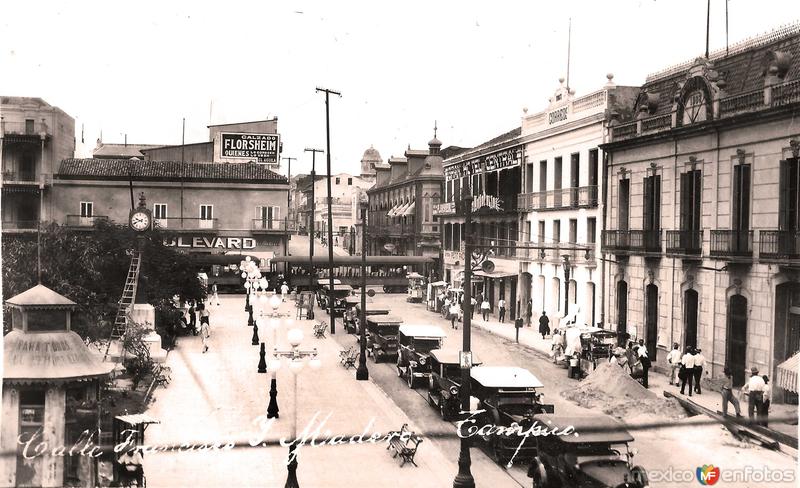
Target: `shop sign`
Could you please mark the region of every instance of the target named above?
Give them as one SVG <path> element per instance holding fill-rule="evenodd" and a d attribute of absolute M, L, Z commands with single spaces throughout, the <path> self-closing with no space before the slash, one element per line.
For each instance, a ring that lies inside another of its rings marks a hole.
<path fill-rule="evenodd" d="M 445 264 L 450 265 L 455 265 L 456 262 L 463 264 L 464 260 L 464 254 L 463 250 L 461 251 L 455 251 L 447 250 L 443 252 L 443 257 Z"/>
<path fill-rule="evenodd" d="M 446 202 L 442 203 L 433 205 L 433 211 L 434 215 L 442 215 L 455 214 L 456 212 L 455 206 L 455 202 Z"/>
<path fill-rule="evenodd" d="M 163 242 L 163 246 L 172 247 L 198 249 L 254 249 L 256 246 L 256 239 L 245 237 L 188 237 L 180 236 L 176 237 L 165 238 Z"/>
<path fill-rule="evenodd" d="M 568 105 L 561 108 L 553 111 L 549 113 L 549 124 L 553 125 L 552 124 L 564 121 L 566 121 L 568 117 Z"/>
<path fill-rule="evenodd" d="M 522 155 L 522 146 L 515 147 L 495 152 L 455 164 L 449 165 L 444 168 L 445 178 L 448 181 L 463 178 L 461 177 L 477 174 L 484 172 L 490 172 L 521 165 Z"/>
<path fill-rule="evenodd" d="M 265 163 L 278 164 L 278 154 L 280 145 L 278 134 L 227 133 L 221 133 L 221 158 L 232 158 L 247 159 Z"/>
<path fill-rule="evenodd" d="M 502 200 L 495 196 L 485 194 L 481 194 L 473 199 L 472 210 L 476 211 L 483 208 L 487 208 L 491 210 L 502 211 Z"/>

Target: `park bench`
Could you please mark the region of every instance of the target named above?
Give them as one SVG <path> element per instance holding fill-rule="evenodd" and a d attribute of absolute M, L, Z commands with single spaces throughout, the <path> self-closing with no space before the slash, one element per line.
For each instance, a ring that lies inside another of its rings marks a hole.
<path fill-rule="evenodd" d="M 313 332 L 315 338 L 324 338 L 327 327 L 327 325 L 325 322 L 321 322 L 314 325 Z"/>
<path fill-rule="evenodd" d="M 401 467 L 408 461 L 416 467 L 418 467 L 414 461 L 414 458 L 419 446 L 423 439 L 412 431 L 408 430 L 408 424 L 403 424 L 400 431 L 393 431 L 389 432 L 389 442 L 387 448 L 394 451 L 393 458 L 399 455 L 402 460 Z"/>
<path fill-rule="evenodd" d="M 347 369 L 351 367 L 356 367 L 355 363 L 359 356 L 359 348 L 355 346 L 351 346 L 348 350 L 340 351 L 340 359 L 343 366 Z"/>
<path fill-rule="evenodd" d="M 166 387 L 170 383 L 171 379 L 171 368 L 166 366 L 158 365 L 153 372 L 153 376 L 156 386 Z"/>

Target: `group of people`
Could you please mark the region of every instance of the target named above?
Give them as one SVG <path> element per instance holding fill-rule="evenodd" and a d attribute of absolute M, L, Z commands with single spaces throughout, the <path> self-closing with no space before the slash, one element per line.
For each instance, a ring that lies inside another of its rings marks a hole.
<path fill-rule="evenodd" d="M 674 343 L 672 349 L 668 355 L 667 360 L 670 366 L 670 385 L 678 386 L 680 384 L 680 393 L 684 395 L 688 384 L 688 396 L 692 397 L 692 393 L 701 394 L 701 381 L 704 369 L 706 365 L 706 361 L 701 349 L 693 346 L 687 346 L 683 354 L 681 355 L 679 343 Z"/>
<path fill-rule="evenodd" d="M 451 293 L 446 290 L 442 290 L 436 297 L 442 316 L 451 321 L 451 327 L 457 329 L 457 323 L 463 319 L 463 293 Z M 468 309 L 470 314 L 470 318 L 474 319 L 475 310 L 478 309 L 481 317 L 484 322 L 488 322 L 491 311 L 491 305 L 487 297 L 484 297 L 480 292 L 475 296 L 471 297 Z M 500 323 L 504 323 L 506 312 L 506 302 L 502 297 L 498 302 L 498 314 Z"/>
<path fill-rule="evenodd" d="M 181 326 L 194 336 L 200 334 L 203 346 L 203 353 L 207 352 L 209 348 L 210 330 L 210 312 L 208 307 L 205 303 L 192 300 L 188 300 L 185 305 L 181 317 Z M 213 296 L 209 303 L 209 307 L 213 300 Z M 219 304 L 218 300 L 216 303 Z"/>

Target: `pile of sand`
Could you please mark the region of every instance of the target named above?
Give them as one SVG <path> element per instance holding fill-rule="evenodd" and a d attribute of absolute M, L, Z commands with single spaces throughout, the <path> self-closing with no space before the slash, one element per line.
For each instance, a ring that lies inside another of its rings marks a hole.
<path fill-rule="evenodd" d="M 653 392 L 645 388 L 626 373 L 628 371 L 613 363 L 601 362 L 594 371 L 572 389 L 562 391 L 561 395 L 566 399 L 574 402 L 580 406 L 592 409 L 600 409 L 606 414 L 628 421 L 645 414 L 651 420 L 654 415 L 672 418 L 680 418 L 688 416 L 685 411 L 676 400 L 659 397 Z"/>

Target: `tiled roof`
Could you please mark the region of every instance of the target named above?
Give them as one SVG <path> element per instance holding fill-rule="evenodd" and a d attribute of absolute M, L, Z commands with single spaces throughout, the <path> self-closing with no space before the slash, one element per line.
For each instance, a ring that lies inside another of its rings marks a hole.
<path fill-rule="evenodd" d="M 141 144 L 112 144 L 100 143 L 102 145 L 93 150 L 93 156 L 97 157 L 110 156 L 143 157 L 142 150 L 161 147 L 165 147 L 163 145 Z"/>
<path fill-rule="evenodd" d="M 717 51 L 709 56 L 713 68 L 726 83 L 725 96 L 729 97 L 764 88 L 765 58 L 770 51 L 780 51 L 788 54 L 791 60 L 788 71 L 783 79 L 784 82 L 800 78 L 800 23 L 787 28 L 739 43 L 731 46 L 729 55 L 725 56 L 725 50 Z M 678 83 L 684 81 L 695 62 L 688 62 L 649 76 L 641 90 L 658 96 L 655 108 L 650 115 L 664 115 L 673 111 L 674 96 L 678 91 Z"/>
<path fill-rule="evenodd" d="M 178 161 L 112 160 L 103 159 L 66 159 L 61 162 L 56 179 L 108 179 L 127 180 L 130 174 L 134 180 L 165 181 L 220 181 L 250 183 L 280 183 L 289 184 L 286 177 L 268 169 L 265 165 L 253 163 L 182 163 Z"/>

